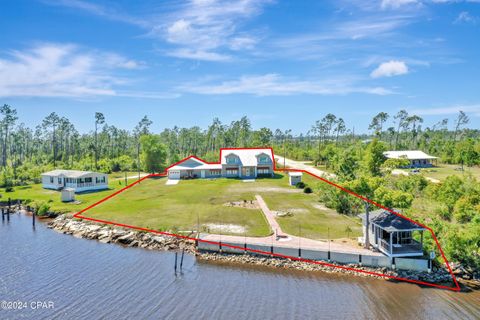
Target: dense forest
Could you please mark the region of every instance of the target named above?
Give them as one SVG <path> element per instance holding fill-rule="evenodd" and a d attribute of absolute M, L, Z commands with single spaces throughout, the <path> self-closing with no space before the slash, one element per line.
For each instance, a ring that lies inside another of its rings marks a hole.
<path fill-rule="evenodd" d="M 0 137 L 2 173 L 0 177 L 0 187 L 11 190 L 17 186 L 39 182 L 41 172 L 55 168 L 89 170 L 96 170 L 104 172 L 135 171 L 160 172 L 168 165 L 189 155 L 194 154 L 209 161 L 217 161 L 220 147 L 250 147 L 273 146 L 275 152 L 292 159 L 308 161 L 335 174 L 338 183 L 383 205 L 399 209 L 416 220 L 427 223 L 435 230 L 449 258 L 474 267 L 480 268 L 480 183 L 473 176 L 465 175 L 458 176 L 452 175 L 440 183 L 432 183 L 420 175 L 396 176 L 390 172 L 402 162 L 386 160 L 382 153 L 387 150 L 422 150 L 439 158 L 439 163 L 456 164 L 460 167 L 480 165 L 480 130 L 469 128 L 469 116 L 461 111 L 454 119 L 445 119 L 428 128 L 423 126 L 424 119 L 402 110 L 393 116 L 383 112 L 372 117 L 368 134 L 355 133 L 354 127 L 335 115 L 329 114 L 311 124 L 308 131 L 294 136 L 291 130 L 264 128 L 254 129 L 247 116 L 227 124 L 215 118 L 207 128 L 194 127 L 188 128 L 175 127 L 158 132 L 151 131 L 152 121 L 146 116 L 141 118 L 133 131 L 124 130 L 108 123 L 108 117 L 98 112 L 92 115 L 92 131 L 81 134 L 69 119 L 52 112 L 35 128 L 28 127 L 18 118 L 16 110 L 7 104 L 0 108 Z M 343 214 L 354 215 L 362 210 L 363 204 L 339 191 L 320 183 L 316 188 L 321 202 Z M 429 244 L 434 248 L 432 239 Z"/>

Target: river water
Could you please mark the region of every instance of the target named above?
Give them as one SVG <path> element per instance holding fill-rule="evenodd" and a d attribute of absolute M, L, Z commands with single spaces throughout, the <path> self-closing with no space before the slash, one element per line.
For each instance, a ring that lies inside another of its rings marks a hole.
<path fill-rule="evenodd" d="M 34 231 L 31 225 L 31 218 L 23 215 L 13 215 L 9 223 L 0 223 L 0 300 L 4 307 L 0 309 L 0 319 L 404 319 L 480 319 L 480 292 L 459 293 L 431 288 L 422 288 L 416 285 L 341 275 L 290 271 L 261 267 L 216 264 L 198 261 L 192 255 L 185 256 L 182 274 L 174 274 L 174 253 L 156 252 L 87 240 L 57 233 L 38 223 Z M 26 307 L 21 310 L 7 310 L 19 301 Z"/>

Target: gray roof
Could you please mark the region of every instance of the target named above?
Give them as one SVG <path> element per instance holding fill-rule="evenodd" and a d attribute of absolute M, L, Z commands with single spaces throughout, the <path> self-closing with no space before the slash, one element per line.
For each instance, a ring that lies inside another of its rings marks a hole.
<path fill-rule="evenodd" d="M 369 213 L 369 218 L 370 222 L 380 227 L 388 232 L 396 231 L 419 230 L 424 230 L 426 229 L 416 224 L 405 218 L 396 215 L 390 212 L 383 210 L 377 210 Z M 365 221 L 366 213 L 359 216 Z"/>
<path fill-rule="evenodd" d="M 62 175 L 68 178 L 79 178 L 88 175 L 94 174 L 103 175 L 107 175 L 103 173 L 102 173 L 87 171 L 71 170 L 67 170 L 58 169 L 47 172 L 40 174 L 43 176 L 53 176 L 57 177 Z"/>

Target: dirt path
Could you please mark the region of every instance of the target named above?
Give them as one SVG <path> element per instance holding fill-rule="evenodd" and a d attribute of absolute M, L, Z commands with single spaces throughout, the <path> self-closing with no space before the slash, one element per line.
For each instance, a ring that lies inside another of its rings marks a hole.
<path fill-rule="evenodd" d="M 134 179 L 138 179 L 138 174 L 133 176 L 128 176 L 127 179 L 129 180 Z M 115 180 L 113 181 L 121 180 L 125 180 L 125 177 L 120 177 L 112 180 Z M 148 175 L 147 173 L 141 173 L 140 176 L 140 178 L 144 177 Z"/>
<path fill-rule="evenodd" d="M 395 169 L 392 171 L 392 175 L 402 175 L 409 176 L 410 174 L 409 172 L 401 169 Z M 440 183 L 441 181 L 437 179 L 426 176 L 424 176 L 426 180 L 427 180 L 433 183 Z"/>
<path fill-rule="evenodd" d="M 276 155 L 275 158 L 279 163 L 283 164 L 285 158 L 285 163 L 286 167 L 292 168 L 295 169 L 305 170 L 313 174 L 318 176 L 322 176 L 326 178 L 335 178 L 336 176 L 335 174 L 329 173 L 318 169 L 313 166 L 300 161 L 297 161 L 286 158 Z"/>

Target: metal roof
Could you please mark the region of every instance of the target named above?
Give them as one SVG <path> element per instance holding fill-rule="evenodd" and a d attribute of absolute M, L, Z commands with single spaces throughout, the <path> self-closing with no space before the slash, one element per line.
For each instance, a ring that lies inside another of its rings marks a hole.
<path fill-rule="evenodd" d="M 404 159 L 413 160 L 432 159 L 437 159 L 437 157 L 431 156 L 422 151 L 418 150 L 406 150 L 404 151 L 387 151 L 383 153 L 385 157 L 393 159 Z"/>
<path fill-rule="evenodd" d="M 369 217 L 370 223 L 374 224 L 387 231 L 387 232 L 400 231 L 424 230 L 426 229 L 414 223 L 409 220 L 402 217 L 396 215 L 390 212 L 382 210 L 377 210 L 369 213 Z M 365 223 L 366 214 L 361 214 L 360 216 Z"/>
<path fill-rule="evenodd" d="M 221 164 L 226 164 L 226 156 L 233 154 L 239 157 L 240 161 L 243 166 L 257 166 L 258 163 L 257 156 L 264 154 L 273 162 L 271 149 L 225 149 L 221 149 Z"/>
<path fill-rule="evenodd" d="M 58 176 L 62 175 L 68 178 L 77 178 L 92 174 L 107 175 L 103 173 L 102 173 L 87 171 L 72 170 L 68 170 L 56 169 L 58 170 L 53 170 L 48 172 L 42 173 L 42 175 L 49 176 Z"/>

